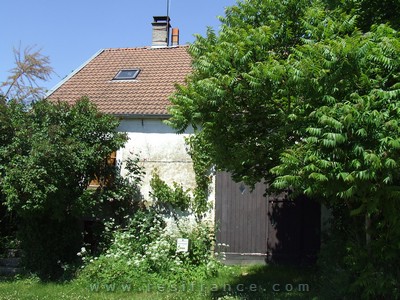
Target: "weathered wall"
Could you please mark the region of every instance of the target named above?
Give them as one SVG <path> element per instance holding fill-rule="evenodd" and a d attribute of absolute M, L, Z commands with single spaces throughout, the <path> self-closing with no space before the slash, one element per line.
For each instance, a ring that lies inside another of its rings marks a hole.
<path fill-rule="evenodd" d="M 176 134 L 174 130 L 168 126 L 160 119 L 127 119 L 122 121 L 118 131 L 127 132 L 129 139 L 124 148 L 117 152 L 117 160 L 124 162 L 129 156 L 138 155 L 140 159 L 140 164 L 144 169 L 145 173 L 141 190 L 145 200 L 150 201 L 151 199 L 149 195 L 150 189 L 150 181 L 152 177 L 152 173 L 157 170 L 162 180 L 171 185 L 174 182 L 181 184 L 186 188 L 195 188 L 195 178 L 191 159 L 186 150 L 184 138 L 193 132 L 189 130 L 183 134 Z M 122 173 L 126 173 L 123 168 Z"/>

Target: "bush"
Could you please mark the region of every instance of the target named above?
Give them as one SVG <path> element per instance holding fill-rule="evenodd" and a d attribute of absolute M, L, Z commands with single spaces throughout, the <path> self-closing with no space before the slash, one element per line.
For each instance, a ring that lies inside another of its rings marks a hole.
<path fill-rule="evenodd" d="M 83 247 L 78 254 L 84 260 L 84 265 L 79 273 L 78 279 L 84 283 L 105 285 L 116 284 L 128 284 L 137 290 L 141 290 L 149 285 L 189 283 L 215 276 L 221 264 L 214 258 L 212 249 L 215 240 L 213 227 L 204 222 L 195 222 L 192 208 L 193 200 L 190 195 L 190 191 L 175 183 L 172 187 L 168 186 L 155 172 L 151 182 L 153 203 L 148 209 L 139 203 L 137 211 L 121 214 L 127 223 L 116 226 L 113 218 L 103 232 L 110 240 L 110 246 L 101 254 L 95 257 Z M 177 252 L 177 238 L 185 238 L 190 240 L 189 252 Z"/>
<path fill-rule="evenodd" d="M 391 242 L 400 240 L 400 236 L 396 235 L 396 230 L 391 230 L 383 227 L 372 233 L 373 238 L 367 246 L 365 243 L 364 220 L 362 217 L 356 218 L 348 216 L 342 211 L 343 207 L 337 206 L 333 208 L 333 215 L 331 227 L 331 231 L 322 245 L 318 262 L 319 268 L 321 273 L 320 284 L 321 298 L 326 299 L 368 299 L 400 299 L 400 270 L 394 266 L 399 265 L 400 261 L 400 244 Z"/>
<path fill-rule="evenodd" d="M 60 278 L 76 259 L 76 253 L 81 245 L 83 228 L 80 220 L 84 217 L 86 212 L 92 210 L 96 205 L 95 199 L 82 197 L 91 181 L 96 175 L 103 174 L 105 157 L 120 148 L 126 142 L 126 135 L 116 131 L 119 121 L 112 116 L 101 114 L 88 99 L 84 98 L 72 106 L 62 102 L 52 103 L 45 100 L 36 102 L 29 108 L 20 103 L 12 101 L 0 105 L 0 165 L 0 204 L 6 206 L 8 211 L 18 218 L 18 229 L 22 249 L 25 255 L 24 260 L 29 271 L 37 273 L 44 280 Z"/>
<path fill-rule="evenodd" d="M 79 262 L 77 258 L 74 254 L 78 251 L 82 242 L 81 223 L 79 219 L 74 217 L 68 216 L 62 220 L 49 219 L 47 215 L 34 215 L 29 218 L 24 218 L 24 222 L 20 224 L 18 235 L 21 241 L 21 247 L 23 250 L 23 261 L 24 265 L 28 270 L 37 274 L 43 281 L 58 279 L 70 279 L 73 274 L 73 270 Z"/>
<path fill-rule="evenodd" d="M 150 283 L 155 284 L 191 282 L 201 279 L 207 278 L 216 274 L 219 264 L 212 256 L 211 249 L 213 238 L 213 232 L 207 224 L 198 223 L 185 227 L 182 219 L 177 231 L 171 230 L 166 224 L 162 216 L 150 209 L 142 209 L 135 214 L 130 223 L 124 230 L 116 230 L 113 235 L 113 242 L 109 249 L 103 254 L 95 258 L 82 257 L 86 263 L 79 275 L 80 280 L 105 284 L 115 283 L 116 284 L 133 283 L 139 288 L 146 286 Z M 189 253 L 176 253 L 176 238 L 189 238 L 191 242 Z"/>
<path fill-rule="evenodd" d="M 107 249 L 111 244 L 113 231 L 118 229 L 125 228 L 130 221 L 128 217 L 135 214 L 139 207 L 143 205 L 140 190 L 140 185 L 143 172 L 140 166 L 138 157 L 126 159 L 126 172 L 125 176 L 121 176 L 121 164 L 111 168 L 106 172 L 108 177 L 112 178 L 112 181 L 100 186 L 95 190 L 86 190 L 81 197 L 80 202 L 85 203 L 93 203 L 93 206 L 86 205 L 85 215 L 93 224 L 89 232 L 85 232 L 86 236 L 91 236 L 90 241 L 86 240 L 84 246 L 90 250 L 90 254 L 94 256 L 98 255 Z"/>

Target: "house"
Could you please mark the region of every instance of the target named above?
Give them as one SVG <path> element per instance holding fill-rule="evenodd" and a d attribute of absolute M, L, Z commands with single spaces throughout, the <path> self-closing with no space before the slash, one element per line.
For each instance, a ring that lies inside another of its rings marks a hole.
<path fill-rule="evenodd" d="M 79 68 L 57 85 L 48 95 L 48 99 L 65 101 L 74 104 L 81 96 L 86 96 L 97 105 L 99 110 L 105 113 L 114 115 L 121 120 L 119 130 L 127 133 L 129 140 L 124 148 L 117 151 L 116 161 L 124 162 L 129 155 L 140 155 L 140 164 L 144 167 L 145 175 L 143 179 L 142 194 L 149 201 L 149 185 L 152 173 L 156 168 L 161 178 L 169 183 L 178 182 L 188 188 L 194 186 L 194 176 L 191 159 L 186 150 L 184 139 L 191 131 L 178 136 L 173 129 L 163 123 L 168 117 L 167 108 L 169 104 L 168 98 L 174 91 L 176 83 L 184 83 L 184 79 L 191 72 L 191 58 L 187 51 L 188 46 L 175 45 L 167 48 L 166 41 L 159 32 L 167 26 L 166 20 L 155 16 L 153 24 L 153 43 L 152 47 L 105 49 L 99 51 Z"/>
<path fill-rule="evenodd" d="M 139 48 L 102 49 L 54 88 L 48 95 L 48 99 L 66 101 L 72 104 L 82 96 L 86 96 L 97 105 L 100 111 L 117 116 L 121 121 L 119 130 L 128 134 L 129 140 L 123 149 L 117 150 L 116 159 L 123 162 L 131 155 L 138 155 L 146 174 L 143 181 L 142 192 L 145 198 L 149 199 L 150 181 L 153 171 L 157 170 L 161 178 L 168 183 L 177 182 L 187 188 L 194 188 L 195 182 L 192 161 L 186 150 L 185 137 L 193 133 L 190 129 L 179 135 L 164 123 L 168 116 L 167 108 L 170 104 L 168 98 L 174 91 L 176 83 L 184 83 L 185 78 L 191 71 L 191 58 L 187 51 L 189 46 L 179 46 L 179 30 L 173 29 L 170 37 L 170 17 L 153 17 L 152 46 Z M 210 215 L 218 229 L 217 236 L 219 244 L 228 244 L 230 248 L 220 249 L 228 253 L 228 257 L 233 261 L 264 261 L 277 254 L 301 256 L 307 255 L 318 248 L 315 241 L 319 239 L 318 231 L 320 224 L 318 207 L 310 210 L 303 210 L 307 203 L 303 201 L 299 209 L 282 195 L 268 198 L 264 197 L 266 186 L 260 183 L 252 193 L 243 183 L 234 183 L 228 174 L 222 172 L 216 174 L 209 199 L 215 203 L 214 210 Z M 303 227 L 299 226 L 300 219 L 311 220 Z M 279 218 L 279 225 L 284 224 L 283 230 L 276 225 Z M 308 239 L 307 245 L 311 245 L 309 250 L 303 243 Z M 284 214 L 285 210 L 289 215 L 286 220 Z M 310 213 L 314 218 L 309 218 Z"/>

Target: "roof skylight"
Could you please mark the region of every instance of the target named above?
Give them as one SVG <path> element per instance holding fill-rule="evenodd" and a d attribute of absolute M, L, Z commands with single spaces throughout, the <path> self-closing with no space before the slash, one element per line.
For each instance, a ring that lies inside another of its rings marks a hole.
<path fill-rule="evenodd" d="M 132 80 L 136 79 L 140 71 L 140 69 L 122 69 L 124 70 L 120 70 L 113 79 L 114 80 Z"/>

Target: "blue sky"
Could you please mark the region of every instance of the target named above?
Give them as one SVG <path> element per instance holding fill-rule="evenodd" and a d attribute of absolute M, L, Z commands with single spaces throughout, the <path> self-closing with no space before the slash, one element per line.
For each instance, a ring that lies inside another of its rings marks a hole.
<path fill-rule="evenodd" d="M 167 10 L 167 0 L 116 0 L 112 1 L 100 0 L 1 0 L 2 24 L 0 31 L 1 40 L 0 45 L 0 82 L 5 81 L 14 62 L 12 47 L 22 47 L 36 45 L 36 49 L 42 49 L 42 53 L 50 57 L 51 65 L 56 73 L 50 81 L 40 84 L 47 89 L 50 89 L 71 72 L 87 60 L 99 50 L 104 48 L 135 47 L 147 46 L 151 45 L 151 28 L 152 16 L 165 15 Z M 171 25 L 180 29 L 180 44 L 190 43 L 194 41 L 194 34 L 204 35 L 208 26 L 218 29 L 220 23 L 216 16 L 223 16 L 225 7 L 234 5 L 237 0 L 170 0 L 170 9 Z"/>

